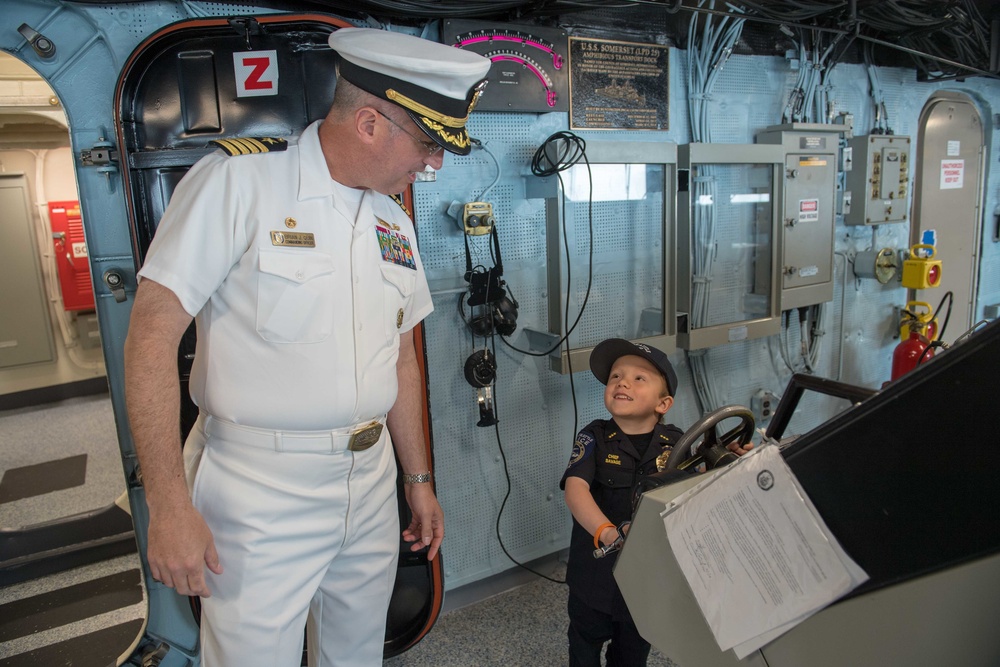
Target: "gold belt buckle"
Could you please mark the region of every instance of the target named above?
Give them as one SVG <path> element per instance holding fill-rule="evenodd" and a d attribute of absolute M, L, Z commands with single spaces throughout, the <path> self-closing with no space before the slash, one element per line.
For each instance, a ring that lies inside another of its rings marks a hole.
<path fill-rule="evenodd" d="M 352 433 L 349 441 L 348 450 L 357 452 L 366 450 L 378 442 L 384 425 L 376 421 L 357 430 Z"/>

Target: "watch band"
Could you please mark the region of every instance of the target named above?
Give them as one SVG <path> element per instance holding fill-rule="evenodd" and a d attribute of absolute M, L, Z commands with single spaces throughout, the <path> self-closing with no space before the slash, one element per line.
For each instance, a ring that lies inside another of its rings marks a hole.
<path fill-rule="evenodd" d="M 403 474 L 403 484 L 410 484 L 427 483 L 431 481 L 431 471 L 418 474 Z"/>

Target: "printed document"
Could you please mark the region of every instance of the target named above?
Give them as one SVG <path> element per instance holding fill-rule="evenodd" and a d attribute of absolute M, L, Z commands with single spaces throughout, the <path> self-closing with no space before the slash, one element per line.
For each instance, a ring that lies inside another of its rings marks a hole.
<path fill-rule="evenodd" d="M 784 460 L 777 445 L 769 444 L 754 450 L 726 468 L 716 472 L 704 482 L 675 498 L 663 512 L 665 529 L 672 550 L 722 651 L 732 648 L 740 660 L 867 580 L 867 575 L 845 553 L 822 520 Z"/>

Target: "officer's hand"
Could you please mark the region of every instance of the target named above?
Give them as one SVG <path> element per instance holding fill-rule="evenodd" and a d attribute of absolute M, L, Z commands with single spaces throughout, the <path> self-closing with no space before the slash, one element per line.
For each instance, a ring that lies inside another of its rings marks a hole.
<path fill-rule="evenodd" d="M 211 532 L 201 515 L 191 504 L 187 503 L 176 509 L 150 513 L 147 554 L 151 577 L 167 586 L 173 588 L 182 595 L 210 597 L 210 591 L 205 580 L 204 569 L 206 565 L 214 574 L 222 574 L 222 569 Z"/>
<path fill-rule="evenodd" d="M 411 547 L 411 551 L 417 551 L 428 546 L 427 560 L 433 560 L 437 554 L 444 536 L 444 528 L 443 511 L 429 483 L 404 484 L 405 495 L 412 514 L 412 519 L 408 527 L 403 530 L 402 534 L 404 541 L 414 543 Z"/>

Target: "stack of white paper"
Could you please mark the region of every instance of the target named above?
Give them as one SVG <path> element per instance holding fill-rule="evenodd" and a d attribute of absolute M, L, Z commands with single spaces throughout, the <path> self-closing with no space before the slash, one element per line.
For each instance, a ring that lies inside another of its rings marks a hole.
<path fill-rule="evenodd" d="M 767 445 L 752 451 L 730 466 L 719 471 L 671 502 L 662 514 L 670 546 L 722 651 L 732 648 L 740 660 L 867 580 L 868 576 L 843 551 L 800 486 L 775 445 Z"/>

